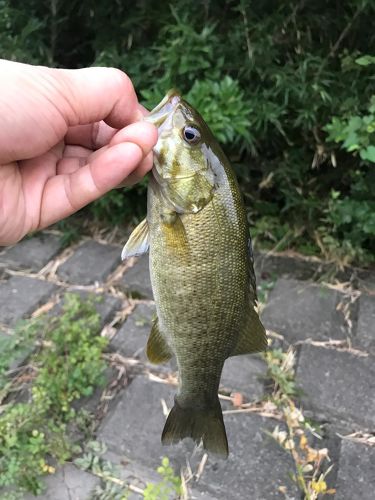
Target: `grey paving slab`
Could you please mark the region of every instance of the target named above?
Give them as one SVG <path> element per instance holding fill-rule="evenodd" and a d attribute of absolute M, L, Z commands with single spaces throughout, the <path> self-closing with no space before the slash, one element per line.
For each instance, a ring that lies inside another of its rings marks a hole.
<path fill-rule="evenodd" d="M 10 269 L 17 269 L 38 271 L 42 268 L 52 259 L 58 254 L 62 247 L 61 237 L 50 233 L 38 233 L 35 237 L 25 239 L 13 246 L 5 249 L 0 255 L 0 262 Z"/>
<path fill-rule="evenodd" d="M 288 456 L 265 434 L 264 430 L 272 431 L 277 422 L 254 415 L 241 413 L 236 415 L 226 415 L 225 419 L 231 452 L 227 461 L 210 459 L 201 482 L 193 488 L 217 498 L 239 498 L 266 499 L 284 498 L 278 490 L 278 486 L 287 485 L 291 498 L 297 498 L 295 488 L 288 478 L 288 473 L 294 469 Z M 171 407 L 175 387 L 148 381 L 145 377 L 137 377 L 120 396 L 115 406 L 106 417 L 99 430 L 98 439 L 104 441 L 112 453 L 141 464 L 149 468 L 158 467 L 163 456 L 168 456 L 174 466 L 185 465 L 187 456 L 190 460 L 192 447 L 184 443 L 174 446 L 163 447 L 160 442 L 160 436 L 165 420 L 162 410 L 161 400 L 164 399 L 169 407 Z"/>
<path fill-rule="evenodd" d="M 191 500 L 220 500 L 216 497 L 215 497 L 208 493 L 207 492 L 199 491 L 196 489 L 190 489 L 189 492 Z"/>
<path fill-rule="evenodd" d="M 340 339 L 347 339 L 348 332 L 342 313 L 336 309 L 338 302 L 343 299 L 342 294 L 332 289 L 323 286 L 297 280 L 280 278 L 271 292 L 262 315 L 262 320 L 266 328 L 281 334 L 290 342 L 294 342 L 310 338 L 315 340 Z"/>
<path fill-rule="evenodd" d="M 119 396 L 115 406 L 108 414 L 99 428 L 98 439 L 105 442 L 109 450 L 117 454 L 138 462 L 144 466 L 154 468 L 158 466 L 163 456 L 168 455 L 169 449 L 161 445 L 160 439 L 165 420 L 162 409 L 161 400 L 164 399 L 171 408 L 176 387 L 160 383 L 151 382 L 145 377 L 138 376 L 131 383 Z"/>
<path fill-rule="evenodd" d="M 87 472 L 81 470 L 70 464 L 66 464 L 53 475 L 47 476 L 45 480 L 46 488 L 45 492 L 37 497 L 33 495 L 26 495 L 24 500 L 35 500 L 35 498 L 42 500 L 88 500 L 93 497 L 91 494 L 95 488 L 100 484 L 100 479 L 97 477 Z"/>
<path fill-rule="evenodd" d="M 360 443 L 348 440 L 342 440 L 341 450 L 336 487 L 335 500 L 352 500 L 356 499 L 365 500 L 373 500 L 375 487 L 375 447 Z"/>
<path fill-rule="evenodd" d="M 79 296 L 83 300 L 92 300 L 96 310 L 100 316 L 101 322 L 101 326 L 103 326 L 111 320 L 114 316 L 115 312 L 121 308 L 122 302 L 119 298 L 103 293 L 97 293 L 90 292 L 83 290 L 68 290 L 66 293 L 75 294 Z M 57 315 L 61 313 L 65 300 L 65 293 L 64 295 L 61 301 L 51 310 L 50 314 Z"/>
<path fill-rule="evenodd" d="M 276 253 L 270 253 L 266 251 L 254 251 L 255 263 L 255 272 L 258 280 L 264 279 L 268 280 L 277 276 L 302 280 L 317 280 L 323 278 L 325 282 L 334 279 L 341 281 L 348 281 L 354 278 L 354 282 L 362 289 L 375 290 L 375 277 L 371 270 L 358 268 L 347 266 L 342 269 L 338 269 L 335 263 L 321 260 L 311 257 L 306 257 L 296 254 L 288 254 L 284 252 Z"/>
<path fill-rule="evenodd" d="M 306 260 L 302 258 L 283 254 L 270 254 L 266 252 L 254 252 L 254 264 L 257 280 L 265 279 L 269 279 L 276 276 L 280 276 L 292 278 L 300 280 L 306 280 L 321 274 L 324 269 L 324 263 L 315 262 L 310 260 Z"/>
<path fill-rule="evenodd" d="M 102 458 L 110 462 L 114 468 L 116 477 L 126 482 L 142 489 L 146 486 L 147 483 L 155 483 L 161 480 L 161 476 L 157 473 L 156 469 L 146 467 L 139 463 L 129 460 L 130 461 L 125 460 L 120 456 L 110 451 L 106 451 Z M 132 493 L 131 498 L 143 498 L 143 496 Z"/>
<path fill-rule="evenodd" d="M 257 400 L 262 398 L 264 390 L 264 381 L 267 370 L 266 365 L 259 357 L 248 355 L 242 355 L 229 358 L 225 361 L 221 379 L 221 388 L 224 388 L 230 392 L 239 392 L 246 396 L 247 400 Z"/>
<path fill-rule="evenodd" d="M 89 285 L 98 282 L 103 282 L 108 276 L 121 262 L 121 248 L 118 246 L 102 244 L 90 239 L 78 247 L 72 256 L 63 263 L 58 269 L 57 273 L 61 279 L 69 283 L 83 285 Z"/>
<path fill-rule="evenodd" d="M 359 308 L 356 334 L 354 338 L 354 344 L 357 345 L 373 355 L 375 355 L 375 295 L 371 296 L 370 295 L 362 294 L 359 299 Z"/>
<path fill-rule="evenodd" d="M 279 491 L 279 487 L 283 486 L 287 487 L 287 498 L 296 500 L 301 498 L 300 494 L 289 476 L 294 470 L 294 465 L 291 458 L 266 432 L 272 432 L 277 424 L 274 420 L 264 418 L 255 414 L 238 413 L 228 415 L 224 418 L 231 450 L 230 456 L 227 461 L 210 459 L 206 467 L 198 488 L 220 498 L 224 498 L 232 500 L 240 500 L 247 499 L 258 500 L 285 499 L 284 495 Z"/>
<path fill-rule="evenodd" d="M 142 465 L 140 463 L 129 461 L 125 461 L 119 456 L 112 452 L 107 451 L 103 457 L 111 463 L 114 467 L 116 477 L 126 482 L 141 489 L 145 488 L 148 483 L 160 483 L 161 477 L 156 470 Z M 206 493 L 200 491 L 195 488 L 189 490 L 189 499 L 194 500 L 219 500 L 214 497 Z M 144 495 L 130 491 L 127 496 L 127 500 L 139 500 L 144 498 Z M 179 475 L 179 469 L 174 472 Z"/>
<path fill-rule="evenodd" d="M 373 295 L 375 292 L 375 274 L 373 271 L 367 270 L 362 270 L 362 272 L 359 272 L 358 279 L 358 284 L 359 288 L 365 292 Z"/>
<path fill-rule="evenodd" d="M 12 327 L 19 320 L 27 316 L 41 304 L 49 299 L 52 293 L 57 289 L 56 285 L 48 282 L 33 278 L 21 276 L 13 276 L 8 280 L 0 283 L 0 322 Z"/>
<path fill-rule="evenodd" d="M 124 291 L 124 292 L 137 298 L 153 299 L 149 270 L 149 256 L 147 254 L 140 257 L 136 263 L 124 273 L 123 277 L 118 281 L 117 286 Z"/>
<path fill-rule="evenodd" d="M 133 357 L 141 359 L 143 361 L 147 360 L 145 349 L 149 335 L 151 330 L 152 318 L 155 312 L 155 306 L 148 304 L 138 304 L 133 312 L 126 320 L 117 333 L 111 341 L 111 347 L 125 357 Z"/>
<path fill-rule="evenodd" d="M 300 352 L 296 374 L 296 382 L 303 392 L 303 401 L 305 406 L 323 414 L 367 427 L 373 427 L 375 423 L 375 367 L 374 358 L 370 356 L 366 357 L 359 356 L 351 353 L 330 348 L 318 347 L 310 345 L 303 345 Z"/>

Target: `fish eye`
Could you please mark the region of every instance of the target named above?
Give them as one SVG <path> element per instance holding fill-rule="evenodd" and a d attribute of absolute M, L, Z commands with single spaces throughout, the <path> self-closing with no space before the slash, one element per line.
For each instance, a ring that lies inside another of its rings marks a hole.
<path fill-rule="evenodd" d="M 192 145 L 196 144 L 200 141 L 201 137 L 201 133 L 199 129 L 195 126 L 189 125 L 184 127 L 183 132 L 183 137 L 186 142 Z"/>

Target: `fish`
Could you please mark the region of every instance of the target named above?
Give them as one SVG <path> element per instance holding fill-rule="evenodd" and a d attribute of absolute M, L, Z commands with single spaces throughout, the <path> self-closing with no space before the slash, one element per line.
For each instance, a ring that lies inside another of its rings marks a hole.
<path fill-rule="evenodd" d="M 231 356 L 264 351 L 267 346 L 266 333 L 257 311 L 257 299 L 252 247 L 245 207 L 235 174 L 226 156 L 199 112 L 186 102 L 177 91 L 171 90 L 146 119 L 158 126 L 158 141 L 153 151 L 154 161 L 148 185 L 146 218 L 135 228 L 122 252 L 122 260 L 149 252 L 150 275 L 156 311 L 147 345 L 147 357 L 154 364 L 166 362 L 174 355 L 177 361 L 179 376 L 179 384 L 173 407 L 168 415 L 161 437 L 163 444 L 173 444 L 190 437 L 198 444 L 202 443 L 205 450 L 225 458 L 228 456 L 228 442 L 218 392 L 224 361 Z"/>

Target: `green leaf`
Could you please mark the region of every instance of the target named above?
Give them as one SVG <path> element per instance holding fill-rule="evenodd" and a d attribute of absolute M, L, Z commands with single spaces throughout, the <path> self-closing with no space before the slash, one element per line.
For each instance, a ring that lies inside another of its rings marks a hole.
<path fill-rule="evenodd" d="M 360 153 L 360 157 L 364 160 L 371 161 L 369 162 L 375 163 L 375 146 L 371 146 L 373 145 L 369 146 L 364 150 L 361 150 Z"/>
<path fill-rule="evenodd" d="M 365 55 L 360 57 L 355 60 L 355 63 L 361 66 L 367 66 L 373 64 L 375 64 L 375 56 L 367 55 Z"/>

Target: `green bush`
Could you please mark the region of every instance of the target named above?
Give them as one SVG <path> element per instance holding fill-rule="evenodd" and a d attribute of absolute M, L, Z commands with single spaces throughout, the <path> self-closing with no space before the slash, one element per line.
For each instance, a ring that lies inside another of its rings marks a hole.
<path fill-rule="evenodd" d="M 293 246 L 307 252 L 347 261 L 369 262 L 374 254 L 373 242 L 365 221 L 373 199 L 369 190 L 357 188 L 374 180 L 372 172 L 375 152 L 374 123 L 374 53 L 375 34 L 371 21 L 375 13 L 375 3 L 370 0 L 343 0 L 340 4 L 318 0 L 314 2 L 291 2 L 236 0 L 220 0 L 216 2 L 192 2 L 177 0 L 172 5 L 154 0 L 143 2 L 93 2 L 75 0 L 44 2 L 33 0 L 1 0 L 0 5 L 0 43 L 2 55 L 21 60 L 76 67 L 93 64 L 119 66 L 130 75 L 144 104 L 153 107 L 170 87 L 176 87 L 197 107 L 214 131 L 235 167 L 244 193 L 254 234 L 263 245 L 284 247 Z M 145 191 L 143 185 L 132 192 L 114 192 L 93 206 L 94 216 L 116 222 L 140 215 L 145 209 Z M 332 200 L 332 191 L 341 194 Z M 344 210 L 346 223 L 340 222 Z"/>

